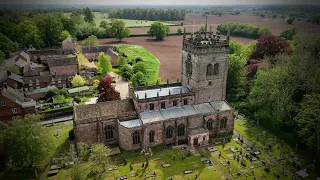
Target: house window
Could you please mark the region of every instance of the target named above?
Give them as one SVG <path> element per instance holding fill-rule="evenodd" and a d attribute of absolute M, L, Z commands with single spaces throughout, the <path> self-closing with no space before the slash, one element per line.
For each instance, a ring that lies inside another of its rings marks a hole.
<path fill-rule="evenodd" d="M 133 136 L 133 144 L 140 144 L 140 132 L 138 131 L 136 131 L 134 132 L 132 138 Z"/>
<path fill-rule="evenodd" d="M 218 75 L 219 73 L 219 65 L 217 62 L 214 66 L 213 73 L 213 75 Z"/>
<path fill-rule="evenodd" d="M 154 141 L 155 132 L 154 131 L 150 131 L 149 134 L 149 142 L 151 143 L 155 142 Z"/>
<path fill-rule="evenodd" d="M 207 67 L 206 75 L 208 76 L 212 76 L 213 74 L 213 68 L 211 64 L 210 63 Z"/>
<path fill-rule="evenodd" d="M 212 86 L 212 81 L 209 81 L 208 84 L 208 86 Z"/>
<path fill-rule="evenodd" d="M 172 126 L 168 126 L 166 129 L 166 138 L 172 138 L 173 132 L 173 127 Z"/>
<path fill-rule="evenodd" d="M 107 140 L 114 139 L 114 127 L 110 125 L 109 125 L 104 129 L 106 129 L 105 134 L 106 132 L 106 138 Z"/>
<path fill-rule="evenodd" d="M 16 108 L 12 108 L 12 112 L 13 114 L 17 114 L 17 109 Z"/>
<path fill-rule="evenodd" d="M 4 100 L 1 101 L 1 106 L 6 106 L 6 101 Z"/>
<path fill-rule="evenodd" d="M 62 85 L 63 84 L 58 84 L 58 88 L 59 86 L 61 89 Z"/>
<path fill-rule="evenodd" d="M 165 102 L 161 102 L 161 109 L 165 109 L 166 107 Z"/>
<path fill-rule="evenodd" d="M 177 101 L 175 99 L 173 102 L 173 106 L 177 106 Z"/>
<path fill-rule="evenodd" d="M 14 88 L 17 89 L 18 87 L 18 85 L 16 84 L 14 84 Z"/>
<path fill-rule="evenodd" d="M 149 104 L 149 110 L 154 110 L 154 104 L 150 103 L 152 104 Z"/>
<path fill-rule="evenodd" d="M 33 87 L 29 87 L 30 91 L 34 90 L 33 89 Z"/>
<path fill-rule="evenodd" d="M 207 128 L 208 130 L 212 130 L 213 128 L 213 120 L 211 119 L 210 118 L 207 122 Z"/>
<path fill-rule="evenodd" d="M 17 118 L 17 116 L 12 116 L 12 120 L 16 120 Z"/>
<path fill-rule="evenodd" d="M 227 127 L 227 119 L 228 118 L 224 117 L 220 120 L 220 129 L 223 129 Z"/>
<path fill-rule="evenodd" d="M 178 127 L 178 136 L 180 137 L 185 135 L 185 125 L 184 124 L 180 124 Z"/>
<path fill-rule="evenodd" d="M 188 99 L 184 99 L 184 105 L 188 105 Z"/>

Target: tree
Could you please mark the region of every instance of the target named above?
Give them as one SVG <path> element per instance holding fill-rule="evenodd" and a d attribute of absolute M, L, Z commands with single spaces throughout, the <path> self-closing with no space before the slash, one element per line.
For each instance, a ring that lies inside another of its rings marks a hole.
<path fill-rule="evenodd" d="M 262 59 L 265 57 L 263 56 L 268 56 L 273 57 L 278 54 L 288 54 L 292 53 L 292 49 L 290 47 L 289 43 L 285 40 L 273 35 L 267 35 L 258 39 L 255 51 L 253 52 L 250 59 Z"/>
<path fill-rule="evenodd" d="M 299 106 L 299 110 L 297 116 L 294 118 L 297 123 L 299 128 L 298 133 L 299 131 L 299 137 L 301 137 L 303 142 L 307 145 L 309 149 L 315 150 L 319 156 L 320 151 L 320 119 L 319 115 L 320 111 L 320 94 L 318 94 L 314 93 L 314 94 L 305 95 L 303 100 L 301 104 Z"/>
<path fill-rule="evenodd" d="M 94 21 L 94 14 L 92 10 L 93 9 L 91 9 L 87 7 L 83 9 L 83 13 L 85 22 L 90 23 Z"/>
<path fill-rule="evenodd" d="M 258 32 L 258 37 L 262 37 L 263 36 L 272 34 L 270 29 L 265 27 L 264 28 L 260 28 Z"/>
<path fill-rule="evenodd" d="M 52 89 L 51 89 L 46 92 L 46 96 L 47 98 L 51 98 L 57 94 L 56 90 Z"/>
<path fill-rule="evenodd" d="M 99 28 L 100 27 L 106 29 L 110 28 L 110 27 L 107 21 L 101 21 L 100 24 Z"/>
<path fill-rule="evenodd" d="M 25 164 L 27 167 L 35 169 L 37 165 L 44 162 L 48 157 L 51 150 L 52 144 L 49 138 L 48 131 L 42 126 L 38 124 L 38 123 L 42 117 L 41 115 L 36 115 L 32 114 L 22 119 L 12 121 L 7 124 L 0 122 L 1 136 L 2 134 L 1 143 L 4 148 L 5 153 L 8 154 L 11 161 L 15 166 L 20 167 L 24 167 Z"/>
<path fill-rule="evenodd" d="M 144 156 L 146 160 L 146 166 L 145 167 L 147 168 L 149 164 L 149 160 L 152 156 L 153 154 L 151 148 L 145 148 L 141 150 L 140 154 Z"/>
<path fill-rule="evenodd" d="M 121 55 L 118 59 L 117 64 L 120 68 L 126 65 L 127 64 L 126 59 L 122 56 Z"/>
<path fill-rule="evenodd" d="M 87 83 L 86 82 L 82 76 L 76 74 L 73 78 L 71 84 L 72 82 L 72 86 L 74 87 L 78 87 L 83 86 Z"/>
<path fill-rule="evenodd" d="M 83 24 L 84 23 L 84 19 L 80 16 L 82 15 L 77 12 L 72 12 L 70 16 L 70 20 L 75 24 L 80 25 L 78 24 Z"/>
<path fill-rule="evenodd" d="M 102 52 L 99 54 L 98 61 L 98 68 L 101 73 L 104 74 L 108 72 L 111 72 L 112 68 L 112 66 L 110 60 L 110 56 L 106 56 L 104 52 Z"/>
<path fill-rule="evenodd" d="M 18 45 L 17 43 L 12 41 L 6 36 L 0 33 L 0 50 L 4 53 L 5 57 L 5 58 L 9 58 L 12 52 L 14 52 L 18 50 Z"/>
<path fill-rule="evenodd" d="M 139 72 L 138 72 L 132 76 L 131 81 L 134 86 L 142 86 L 146 85 L 146 78 L 144 74 L 145 73 Z"/>
<path fill-rule="evenodd" d="M 92 171 L 95 175 L 95 179 L 100 179 L 103 173 L 106 172 L 107 168 L 107 166 L 110 166 L 111 160 L 110 162 L 111 149 L 103 144 L 93 144 L 91 148 L 91 152 L 90 154 L 89 161 L 93 163 L 95 165 L 93 166 L 92 167 Z"/>
<path fill-rule="evenodd" d="M 98 88 L 98 92 L 99 96 L 97 101 L 100 102 L 111 101 L 118 100 L 122 99 L 120 97 L 120 93 L 117 91 L 115 89 L 111 84 L 112 81 L 111 78 L 106 78 L 108 79 L 101 79 Z"/>
<path fill-rule="evenodd" d="M 70 33 L 66 30 L 62 31 L 59 37 L 60 41 L 63 41 L 68 38 L 72 38 L 71 37 Z"/>
<path fill-rule="evenodd" d="M 200 30 L 198 31 L 201 33 L 205 33 L 206 29 L 206 27 L 205 26 L 201 26 Z"/>
<path fill-rule="evenodd" d="M 297 30 L 294 26 L 293 28 L 289 29 L 286 30 L 281 33 L 279 37 L 282 38 L 286 39 L 287 40 L 293 40 L 294 36 L 298 35 L 297 34 Z"/>
<path fill-rule="evenodd" d="M 124 38 L 128 37 L 130 34 L 130 29 L 126 27 L 124 22 L 120 20 L 114 20 L 112 23 L 110 30 L 110 32 L 113 36 L 114 37 L 120 41 Z"/>
<path fill-rule="evenodd" d="M 125 80 L 130 80 L 133 73 L 132 68 L 129 64 L 127 64 L 125 65 L 120 68 L 121 75 L 124 79 L 125 77 Z"/>
<path fill-rule="evenodd" d="M 217 16 L 218 15 L 220 17 L 224 14 L 222 12 L 218 12 Z"/>
<path fill-rule="evenodd" d="M 63 24 L 59 21 L 57 17 L 56 17 L 51 14 L 44 14 L 43 16 L 39 16 L 39 20 L 36 23 L 40 33 L 42 40 L 45 45 L 45 46 L 50 47 L 55 46 L 59 44 L 59 37 L 63 29 Z"/>
<path fill-rule="evenodd" d="M 151 26 L 148 32 L 148 35 L 151 37 L 156 37 L 156 40 L 163 40 L 166 35 L 167 37 L 167 35 L 169 31 L 168 32 L 168 27 L 162 23 L 160 22 L 154 22 Z"/>
<path fill-rule="evenodd" d="M 65 88 L 63 88 L 59 90 L 59 95 L 67 96 L 68 94 L 67 89 Z"/>
<path fill-rule="evenodd" d="M 97 37 L 93 35 L 92 35 L 87 38 L 88 39 L 83 40 L 82 45 L 85 46 L 99 46 L 99 42 Z"/>
<path fill-rule="evenodd" d="M 177 31 L 178 34 L 182 34 L 182 32 L 183 32 L 181 28 L 178 28 Z"/>
<path fill-rule="evenodd" d="M 133 73 L 136 74 L 138 72 L 143 72 L 141 73 L 146 74 L 147 65 L 143 62 L 139 62 L 133 65 Z"/>
<path fill-rule="evenodd" d="M 276 19 L 278 17 L 276 16 L 278 15 L 274 14 L 273 13 L 272 18 Z"/>
<path fill-rule="evenodd" d="M 19 24 L 19 37 L 21 38 L 20 41 L 25 47 L 29 47 L 27 46 L 31 45 L 36 48 L 40 48 L 41 40 L 39 33 L 38 27 L 33 23 L 28 21 L 24 21 Z"/>
<path fill-rule="evenodd" d="M 287 23 L 290 25 L 292 25 L 294 21 L 294 19 L 293 18 L 289 18 L 288 20 L 287 18 Z"/>

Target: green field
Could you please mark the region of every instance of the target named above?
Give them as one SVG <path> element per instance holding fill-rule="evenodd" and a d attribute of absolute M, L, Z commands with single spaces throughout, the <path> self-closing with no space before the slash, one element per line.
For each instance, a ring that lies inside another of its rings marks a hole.
<path fill-rule="evenodd" d="M 150 25 L 156 21 L 137 20 L 127 19 L 117 19 L 124 21 L 127 27 L 141 27 L 152 26 Z M 97 26 L 99 26 L 101 21 L 108 21 L 106 22 L 111 23 L 111 19 L 108 18 L 108 14 L 99 12 L 94 12 L 95 18 L 94 20 Z M 176 24 L 173 23 L 163 22 L 163 24 L 171 26 Z M 66 16 L 69 17 L 70 13 L 65 13 Z"/>
<path fill-rule="evenodd" d="M 117 46 L 119 49 L 119 51 L 125 53 L 130 61 L 131 61 L 139 57 L 146 63 L 147 67 L 147 71 L 146 75 L 147 81 L 149 85 L 155 85 L 158 79 L 158 73 L 160 65 L 160 63 L 158 59 L 146 49 L 140 46 L 134 45 L 120 44 L 122 45 L 114 45 Z"/>

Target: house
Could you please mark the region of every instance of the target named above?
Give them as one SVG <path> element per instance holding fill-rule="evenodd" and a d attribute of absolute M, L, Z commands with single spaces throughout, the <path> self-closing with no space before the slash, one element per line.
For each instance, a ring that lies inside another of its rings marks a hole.
<path fill-rule="evenodd" d="M 46 87 L 37 89 L 33 89 L 35 90 L 25 92 L 27 98 L 30 98 L 36 101 L 37 101 L 45 97 L 47 92 L 50 90 L 54 90 L 58 91 L 58 88 L 55 86 L 48 86 Z"/>
<path fill-rule="evenodd" d="M 73 76 L 71 75 L 46 75 L 42 76 L 26 77 L 23 78 L 24 84 L 24 88 L 25 92 L 30 91 L 34 91 L 32 90 L 37 89 L 44 88 L 50 86 L 55 86 L 59 89 L 70 87 L 71 87 L 71 82 L 73 78 Z"/>
<path fill-rule="evenodd" d="M 85 57 L 90 61 L 98 60 L 98 57 L 101 52 L 103 52 L 108 56 L 110 56 L 111 60 L 112 67 L 113 66 L 117 66 L 117 61 L 119 57 L 113 50 L 113 47 L 111 46 L 85 46 L 87 47 L 82 47 L 82 52 Z"/>
<path fill-rule="evenodd" d="M 15 89 L 20 89 L 22 88 L 24 83 L 23 81 L 23 77 L 14 73 L 13 73 L 9 71 L 7 71 L 8 76 L 7 81 L 7 86 L 9 86 Z"/>
<path fill-rule="evenodd" d="M 60 49 L 50 49 L 46 50 L 29 50 L 28 53 L 29 53 L 31 57 L 30 58 L 32 62 L 39 63 L 45 63 L 47 59 L 54 58 L 63 58 L 68 56 L 66 55 L 74 54 L 75 50 L 73 49 L 66 49 L 68 50 Z"/>
<path fill-rule="evenodd" d="M 27 68 L 30 63 L 30 56 L 27 52 L 23 51 L 22 51 L 17 57 L 15 60 L 15 65 L 19 67 L 20 71 L 20 72 L 24 72 L 26 68 Z"/>
<path fill-rule="evenodd" d="M 65 58 L 53 59 L 47 60 L 47 62 L 49 69 L 51 75 L 74 75 L 78 73 L 78 62 L 76 58 L 74 57 L 70 58 Z"/>
<path fill-rule="evenodd" d="M 225 41 L 211 32 L 205 35 L 198 34 L 196 38 L 183 36 L 181 65 L 181 82 L 160 85 L 137 87 L 129 87 L 129 98 L 115 101 L 102 102 L 95 104 L 74 106 L 74 126 L 75 138 L 77 142 L 84 142 L 88 144 L 98 143 L 102 143 L 106 145 L 117 145 L 126 150 L 133 150 L 159 146 L 169 146 L 181 144 L 187 144 L 192 147 L 206 146 L 210 143 L 213 143 L 218 137 L 231 138 L 234 130 L 234 110 L 226 101 L 226 88 L 228 64 L 229 36 Z"/>
<path fill-rule="evenodd" d="M 8 86 L 4 88 L 3 89 L 0 95 L 0 121 L 4 122 L 8 122 L 12 120 L 15 120 L 20 117 L 23 117 L 30 114 L 36 113 L 36 102 L 31 99 L 24 97 L 24 95 L 12 88 Z"/>
<path fill-rule="evenodd" d="M 48 75 L 50 74 L 49 69 L 47 66 L 34 66 L 35 63 L 31 63 L 27 69 L 24 73 L 24 77 L 40 76 Z"/>
<path fill-rule="evenodd" d="M 70 38 L 68 38 L 63 41 L 62 42 L 62 49 L 65 50 L 75 50 L 76 48 L 76 43 Z"/>

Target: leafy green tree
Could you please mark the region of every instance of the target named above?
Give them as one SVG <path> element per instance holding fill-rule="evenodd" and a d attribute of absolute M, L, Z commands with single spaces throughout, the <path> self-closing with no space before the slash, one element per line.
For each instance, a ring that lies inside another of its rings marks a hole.
<path fill-rule="evenodd" d="M 126 27 L 124 22 L 120 20 L 114 20 L 112 23 L 110 30 L 110 32 L 113 36 L 114 37 L 120 41 L 124 38 L 128 37 L 130 34 L 130 29 Z"/>
<path fill-rule="evenodd" d="M 89 160 L 90 162 L 94 163 L 94 166 L 92 167 L 92 171 L 95 175 L 95 179 L 97 179 L 101 178 L 102 174 L 106 172 L 107 171 L 107 167 L 111 165 L 110 157 L 111 153 L 111 149 L 103 144 L 93 144 L 92 146 L 90 155 Z"/>
<path fill-rule="evenodd" d="M 145 73 L 139 72 L 138 72 L 132 76 L 131 81 L 134 86 L 142 86 L 146 85 L 146 78 L 144 74 Z"/>
<path fill-rule="evenodd" d="M 91 9 L 87 7 L 83 9 L 83 13 L 85 22 L 89 23 L 93 22 L 95 17 L 93 12 L 92 9 Z"/>
<path fill-rule="evenodd" d="M 69 19 L 62 14 L 62 15 L 63 16 L 59 17 L 59 21 L 63 24 L 63 29 L 67 31 L 72 35 L 70 36 L 75 36 L 77 30 L 76 29 L 76 24 L 70 19 Z"/>
<path fill-rule="evenodd" d="M 84 86 L 86 83 L 85 79 L 81 76 L 76 74 L 73 78 L 71 82 L 73 87 L 77 87 Z"/>
<path fill-rule="evenodd" d="M 17 43 L 12 41 L 6 36 L 0 33 L 0 50 L 5 54 L 5 58 L 9 58 L 11 54 L 12 53 L 18 50 L 18 45 Z"/>
<path fill-rule="evenodd" d="M 135 74 L 139 72 L 143 72 L 141 73 L 146 74 L 147 65 L 143 62 L 139 62 L 133 65 L 133 73 Z"/>
<path fill-rule="evenodd" d="M 287 18 L 287 23 L 290 25 L 292 25 L 294 21 L 294 19 L 293 18 L 289 18 L 288 20 Z"/>
<path fill-rule="evenodd" d="M 201 32 L 199 33 L 205 33 L 206 29 L 204 25 L 202 26 L 201 27 L 199 31 Z"/>
<path fill-rule="evenodd" d="M 72 166 L 73 167 L 69 169 L 69 174 L 72 178 L 74 180 L 87 180 L 91 171 L 92 166 L 94 166 L 95 165 L 90 162 L 85 163 L 81 163 L 77 162 L 76 164 Z"/>
<path fill-rule="evenodd" d="M 72 12 L 70 16 L 70 20 L 75 24 L 77 25 L 82 24 L 84 23 L 84 19 L 81 17 L 81 13 L 80 15 L 79 13 L 74 11 L 75 12 Z"/>
<path fill-rule="evenodd" d="M 36 25 L 37 23 L 38 30 L 39 28 L 40 35 L 44 44 L 49 47 L 55 46 L 59 44 L 59 37 L 63 29 L 63 25 L 59 20 L 59 19 L 51 14 L 45 14 L 41 16 L 40 15 Z"/>
<path fill-rule="evenodd" d="M 88 39 L 83 40 L 82 45 L 85 46 L 99 46 L 99 42 L 97 37 L 93 35 L 92 35 L 87 38 Z"/>
<path fill-rule="evenodd" d="M 315 150 L 317 153 L 317 155 L 320 155 L 320 115 L 319 117 L 320 109 L 320 94 L 314 93 L 313 94 L 305 95 L 303 100 L 299 107 L 298 113 L 296 117 L 294 118 L 297 123 L 299 128 L 298 133 L 299 131 L 299 137 L 301 137 L 303 142 L 307 145 L 309 149 Z"/>
<path fill-rule="evenodd" d="M 63 88 L 59 90 L 59 95 L 67 96 L 68 94 L 67 89 L 65 88 Z"/>
<path fill-rule="evenodd" d="M 117 64 L 119 67 L 122 67 L 126 65 L 127 64 L 126 59 L 122 56 L 121 55 L 118 59 Z"/>
<path fill-rule="evenodd" d="M 24 118 L 9 122 L 8 124 L 0 123 L 1 134 L 2 138 L 0 138 L 2 142 L 1 143 L 3 146 L 5 153 L 9 155 L 9 158 L 13 164 L 18 167 L 24 167 L 25 165 L 30 168 L 36 168 L 36 166 L 46 161 L 51 151 L 52 143 L 49 138 L 48 131 L 42 126 L 37 124 L 43 116 L 37 115 L 32 114 Z"/>
<path fill-rule="evenodd" d="M 13 21 L 9 21 L 9 19 L 5 19 L 11 17 L 5 16 L 4 18 L 0 19 L 0 33 L 6 36 L 11 40 L 14 42 L 17 42 L 19 39 L 19 28 L 18 23 L 14 23 Z"/>
<path fill-rule="evenodd" d="M 283 38 L 287 40 L 293 40 L 294 36 L 298 35 L 297 34 L 297 30 L 294 26 L 293 28 L 286 30 L 281 33 L 279 37 Z"/>
<path fill-rule="evenodd" d="M 110 60 L 110 56 L 106 56 L 104 52 L 102 52 L 99 54 L 98 61 L 98 68 L 101 73 L 104 74 L 108 72 L 111 72 L 112 70 L 112 66 Z"/>
<path fill-rule="evenodd" d="M 100 27 L 106 29 L 110 28 L 110 27 L 107 21 L 101 21 L 100 23 Z"/>
<path fill-rule="evenodd" d="M 272 34 L 270 29 L 265 27 L 264 28 L 260 28 L 258 32 L 258 35 L 259 37 Z"/>
<path fill-rule="evenodd" d="M 182 34 L 182 32 L 183 32 L 181 28 L 178 28 L 177 31 L 178 34 Z"/>
<path fill-rule="evenodd" d="M 125 80 L 130 80 L 132 75 L 133 75 L 132 67 L 128 64 L 125 65 L 120 68 L 121 75 L 124 79 L 125 77 Z"/>
<path fill-rule="evenodd" d="M 57 95 L 57 94 L 56 90 L 52 89 L 51 89 L 46 92 L 46 96 L 47 98 L 51 98 L 56 95 Z"/>
<path fill-rule="evenodd" d="M 151 37 L 156 37 L 156 40 L 163 40 L 166 35 L 167 37 L 168 31 L 168 27 L 162 23 L 160 22 L 154 22 L 151 26 L 148 32 L 148 35 Z"/>
<path fill-rule="evenodd" d="M 28 47 L 30 45 L 31 45 L 36 48 L 40 48 L 41 40 L 39 33 L 38 27 L 33 23 L 28 21 L 23 21 L 25 22 L 21 22 L 18 27 L 19 27 L 19 37 L 21 38 L 20 41 L 25 47 Z"/>
<path fill-rule="evenodd" d="M 63 30 L 65 31 L 62 31 L 59 37 L 60 41 L 64 41 L 65 39 L 70 38 L 72 37 L 68 31 L 67 30 Z"/>
<path fill-rule="evenodd" d="M 90 154 L 90 149 L 88 145 L 88 144 L 81 142 L 79 143 L 77 143 L 77 149 L 79 161 L 82 162 L 88 161 Z"/>

